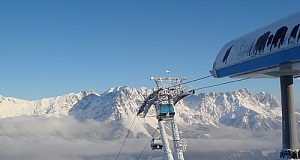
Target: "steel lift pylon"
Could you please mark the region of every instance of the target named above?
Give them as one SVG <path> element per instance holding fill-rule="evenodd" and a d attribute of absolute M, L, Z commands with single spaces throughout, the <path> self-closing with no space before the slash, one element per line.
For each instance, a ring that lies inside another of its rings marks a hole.
<path fill-rule="evenodd" d="M 182 87 L 182 81 L 187 79 L 185 78 L 157 78 L 151 77 L 150 80 L 154 80 L 157 86 L 154 90 L 150 95 L 146 97 L 142 105 L 141 105 L 137 114 L 138 115 L 143 118 L 146 116 L 151 106 L 155 106 L 156 112 L 156 117 L 158 120 L 159 129 L 163 145 L 164 153 L 164 160 L 174 160 L 175 156 L 175 160 L 184 160 L 183 152 L 185 151 L 187 145 L 186 141 L 182 140 L 179 135 L 178 126 L 175 119 L 175 112 L 174 107 L 176 104 L 178 102 L 186 96 L 194 94 L 196 92 L 193 90 L 188 90 Z M 165 129 L 166 121 L 170 121 L 172 132 L 173 141 L 174 147 L 174 157 L 170 148 L 169 143 Z"/>
<path fill-rule="evenodd" d="M 282 149 L 280 153 L 280 160 L 293 160 L 300 159 L 300 151 L 298 148 L 297 130 L 297 126 L 295 116 L 294 97 L 293 76 L 289 75 L 289 76 L 280 76 L 281 93 L 282 115 Z"/>

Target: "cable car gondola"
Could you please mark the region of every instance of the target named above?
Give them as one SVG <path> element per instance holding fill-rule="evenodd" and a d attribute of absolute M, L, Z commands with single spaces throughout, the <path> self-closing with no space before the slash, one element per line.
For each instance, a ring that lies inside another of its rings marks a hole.
<path fill-rule="evenodd" d="M 162 149 L 163 147 L 162 140 L 158 138 L 157 139 L 153 138 L 151 140 L 151 149 L 153 150 Z"/>
<path fill-rule="evenodd" d="M 160 104 L 156 106 L 156 109 L 157 119 L 160 121 L 164 120 L 165 121 L 173 119 L 175 114 L 174 107 L 172 104 Z"/>

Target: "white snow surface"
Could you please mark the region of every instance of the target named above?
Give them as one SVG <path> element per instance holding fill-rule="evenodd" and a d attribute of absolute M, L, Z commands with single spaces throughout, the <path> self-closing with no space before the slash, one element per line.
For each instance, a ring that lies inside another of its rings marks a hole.
<path fill-rule="evenodd" d="M 135 121 L 129 135 L 132 138 L 138 138 L 149 137 L 157 127 L 157 121 L 155 115 L 154 106 L 150 109 L 146 118 L 135 117 L 139 107 L 142 103 L 146 94 L 150 94 L 151 90 L 144 88 L 137 89 L 124 86 L 112 88 L 102 94 L 99 94 L 92 90 L 83 91 L 78 93 L 72 93 L 56 97 L 31 101 L 19 99 L 11 97 L 6 97 L 0 96 L 0 118 L 5 118 L 23 116 L 33 116 L 54 117 L 73 116 L 80 121 L 84 121 L 88 119 L 92 119 L 106 123 L 114 127 L 113 134 L 111 139 L 119 139 L 129 129 L 135 118 Z M 175 106 L 177 122 L 181 128 L 181 133 L 184 137 L 191 138 L 207 137 L 208 133 L 204 129 L 203 132 L 197 134 L 192 131 L 193 127 L 199 129 L 199 127 L 212 127 L 217 128 L 221 126 L 228 126 L 250 130 L 272 130 L 281 128 L 281 109 L 278 100 L 270 94 L 262 92 L 257 94 L 253 93 L 248 89 L 242 89 L 240 90 L 223 93 L 203 93 L 186 97 Z"/>

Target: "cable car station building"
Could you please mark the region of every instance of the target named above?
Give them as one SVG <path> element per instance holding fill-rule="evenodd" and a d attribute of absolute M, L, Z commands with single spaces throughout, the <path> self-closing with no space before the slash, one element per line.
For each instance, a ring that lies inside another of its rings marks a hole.
<path fill-rule="evenodd" d="M 237 78 L 280 78 L 281 92 L 282 118 L 282 149 L 280 153 L 280 159 L 284 160 L 289 159 L 300 159 L 300 154 L 298 146 L 296 123 L 294 112 L 294 101 L 293 78 L 300 76 L 300 11 L 294 14 L 269 25 L 240 37 L 229 42 L 221 49 L 215 60 L 211 73 L 216 78 L 226 77 Z"/>

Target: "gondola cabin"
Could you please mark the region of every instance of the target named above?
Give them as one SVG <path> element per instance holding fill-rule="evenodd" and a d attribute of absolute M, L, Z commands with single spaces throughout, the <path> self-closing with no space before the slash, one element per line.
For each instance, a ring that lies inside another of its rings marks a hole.
<path fill-rule="evenodd" d="M 160 104 L 156 106 L 156 109 L 157 119 L 160 121 L 164 120 L 165 121 L 173 119 L 175 114 L 174 107 L 172 104 Z"/>
<path fill-rule="evenodd" d="M 151 149 L 153 150 L 162 149 L 163 147 L 161 139 L 157 139 L 153 138 L 152 140 L 151 138 Z"/>

